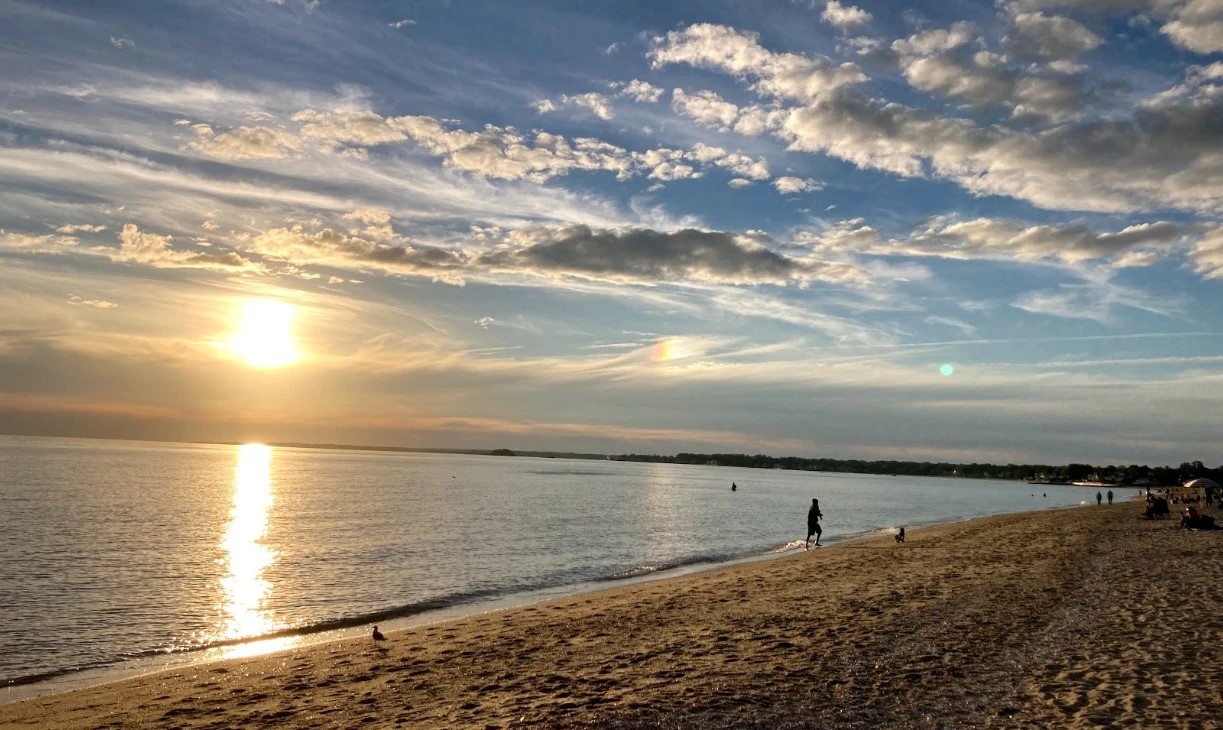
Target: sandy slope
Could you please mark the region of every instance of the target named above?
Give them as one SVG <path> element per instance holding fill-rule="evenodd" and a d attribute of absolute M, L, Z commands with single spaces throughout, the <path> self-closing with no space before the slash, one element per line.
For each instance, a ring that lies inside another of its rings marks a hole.
<path fill-rule="evenodd" d="M 1223 532 L 1178 531 L 1175 520 L 1141 522 L 1135 503 L 982 519 L 911 532 L 905 546 L 884 538 L 826 547 L 802 555 L 590 594 L 395 634 L 381 648 L 366 640 L 336 642 L 260 658 L 193 667 L 56 696 L 0 705 L 0 727 L 504 727 L 517 726 L 662 727 L 1159 727 L 1214 728 L 1223 719 Z"/>

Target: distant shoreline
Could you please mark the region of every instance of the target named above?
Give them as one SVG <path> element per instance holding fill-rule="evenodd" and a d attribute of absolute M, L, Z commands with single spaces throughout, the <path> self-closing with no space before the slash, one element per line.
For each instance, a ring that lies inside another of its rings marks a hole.
<path fill-rule="evenodd" d="M 283 441 L 266 443 L 270 446 L 282 448 L 400 453 L 424 453 L 620 461 L 651 463 L 695 464 L 827 473 L 852 473 L 877 475 L 1020 481 L 1035 485 L 1048 484 L 1126 488 L 1153 488 L 1179 487 L 1187 480 L 1204 476 L 1223 483 L 1223 467 L 1209 469 L 1194 461 L 1195 473 L 1181 474 L 1187 463 L 1179 469 L 1169 466 L 1155 467 L 1132 465 L 1123 468 L 1157 473 L 1151 481 L 1112 481 L 1070 478 L 1046 481 L 1022 470 L 1040 469 L 1047 473 L 1072 467 L 1097 469 L 1087 464 L 1055 465 L 999 465 L 988 463 L 963 464 L 946 462 L 842 459 L 736 454 L 703 454 L 681 453 L 673 455 L 645 454 L 614 454 L 497 448 L 469 449 L 446 447 L 416 447 Z M 1 436 L 208 445 L 238 446 L 248 442 L 227 440 L 221 441 L 205 440 L 195 441 L 43 435 L 14 433 Z M 939 467 L 940 472 L 905 467 Z M 727 459 L 758 463 L 723 463 Z M 1007 470 L 1018 473 L 998 474 Z"/>

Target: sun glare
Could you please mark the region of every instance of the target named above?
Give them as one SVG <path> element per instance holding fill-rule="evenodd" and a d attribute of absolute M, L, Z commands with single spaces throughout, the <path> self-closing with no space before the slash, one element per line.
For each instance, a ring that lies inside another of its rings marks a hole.
<path fill-rule="evenodd" d="M 282 302 L 263 300 L 253 300 L 246 303 L 243 309 L 242 318 L 229 342 L 229 350 L 251 366 L 262 368 L 275 368 L 289 366 L 300 359 L 292 338 L 292 325 L 295 309 L 292 305 Z"/>

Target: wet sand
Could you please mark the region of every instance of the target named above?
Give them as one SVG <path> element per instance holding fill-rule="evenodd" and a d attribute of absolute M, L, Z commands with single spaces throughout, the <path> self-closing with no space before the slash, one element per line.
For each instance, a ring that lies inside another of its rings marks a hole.
<path fill-rule="evenodd" d="M 381 645 L 364 638 L 304 647 L 274 655 L 187 667 L 69 693 L 0 705 L 0 727 L 24 728 L 591 727 L 879 728 L 1066 727 L 1216 728 L 1223 720 L 1223 532 L 1178 531 L 1177 520 L 1140 521 L 1136 502 L 996 517 L 910 531 L 903 546 L 886 536 L 844 543 L 795 556 L 586 594 L 391 634 Z"/>

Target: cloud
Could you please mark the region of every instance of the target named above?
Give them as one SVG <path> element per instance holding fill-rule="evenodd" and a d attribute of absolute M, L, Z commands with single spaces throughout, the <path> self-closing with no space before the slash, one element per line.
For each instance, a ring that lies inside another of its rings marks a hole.
<path fill-rule="evenodd" d="M 844 90 L 822 101 L 791 110 L 782 133 L 794 150 L 824 153 L 864 168 L 882 170 L 906 177 L 931 177 L 952 180 L 973 194 L 1010 196 L 1048 209 L 1128 212 L 1167 208 L 1212 212 L 1223 210 L 1223 190 L 1216 183 L 1220 172 L 1213 127 L 1223 111 L 1223 95 L 1217 80 L 1202 78 L 1171 95 L 1162 95 L 1139 107 L 1131 119 L 1102 118 L 1060 125 L 1041 132 L 978 126 L 968 120 L 943 117 L 933 112 L 869 98 Z"/>
<path fill-rule="evenodd" d="M 100 309 L 109 309 L 118 307 L 119 305 L 113 302 L 107 300 L 91 299 L 85 299 L 75 294 L 69 296 L 68 301 L 72 305 L 85 306 Z"/>
<path fill-rule="evenodd" d="M 531 103 L 531 106 L 537 113 L 542 114 L 555 113 L 558 109 L 556 103 L 549 99 L 540 99 Z"/>
<path fill-rule="evenodd" d="M 1085 26 L 1069 18 L 1060 16 L 1048 16 L 1039 12 L 1016 14 L 1013 19 L 1014 31 L 1009 41 L 1011 49 L 1019 54 L 1039 57 L 1051 60 L 1070 60 L 1083 53 L 1101 46 L 1102 39 Z"/>
<path fill-rule="evenodd" d="M 774 180 L 773 184 L 779 193 L 787 195 L 816 191 L 823 189 L 823 185 L 809 178 L 802 178 L 787 176 L 783 176 Z"/>
<path fill-rule="evenodd" d="M 1013 14 L 1053 8 L 1071 8 L 1079 12 L 1114 15 L 1140 11 L 1146 14 L 1141 18 L 1162 20 L 1160 32 L 1176 45 L 1200 54 L 1209 54 L 1223 51 L 1223 5 L 1216 0 L 1000 0 L 999 4 Z"/>
<path fill-rule="evenodd" d="M 565 275 L 598 280 L 656 284 L 661 282 L 745 285 L 772 284 L 802 284 L 814 281 L 841 283 L 863 283 L 869 278 L 865 272 L 851 265 L 815 260 L 806 261 L 790 258 L 771 250 L 752 237 L 691 229 L 668 232 L 640 229 L 617 231 L 596 231 L 586 226 L 574 226 L 562 229 L 543 229 L 520 232 L 506 240 L 512 247 L 481 256 L 475 264 L 484 268 L 534 273 L 541 276 Z"/>
<path fill-rule="evenodd" d="M 352 146 L 365 147 L 403 141 L 407 138 L 407 133 L 393 122 L 371 111 L 341 111 L 323 112 L 312 109 L 302 109 L 290 118 L 301 125 L 300 133 L 303 138 L 317 142 L 330 149 Z"/>
<path fill-rule="evenodd" d="M 681 88 L 675 88 L 672 93 L 672 108 L 677 113 L 704 125 L 728 132 L 739 116 L 739 110 L 736 105 L 727 101 L 713 91 L 699 91 L 689 95 Z"/>
<path fill-rule="evenodd" d="M 1117 232 L 1099 232 L 1082 223 L 1062 225 L 1029 225 L 1013 220 L 982 218 L 960 220 L 953 216 L 936 217 L 904 236 L 886 239 L 879 232 L 856 219 L 842 222 L 818 233 L 809 232 L 795 238 L 798 242 L 823 252 L 850 251 L 880 255 L 911 255 L 961 259 L 991 258 L 1030 261 L 1055 260 L 1072 264 L 1130 255 L 1136 252 L 1166 252 L 1175 246 L 1186 247 L 1192 236 L 1192 230 L 1174 223 L 1163 221 L 1129 226 Z"/>
<path fill-rule="evenodd" d="M 659 101 L 663 93 L 663 89 L 641 80 L 634 79 L 626 83 L 614 82 L 611 87 L 619 90 L 617 95 L 628 97 L 638 102 L 647 103 L 653 103 Z"/>
<path fill-rule="evenodd" d="M 923 319 L 924 323 L 936 326 L 952 327 L 960 331 L 963 336 L 974 336 L 977 328 L 972 325 L 957 319 L 940 316 L 929 316 Z"/>
<path fill-rule="evenodd" d="M 371 240 L 359 235 L 351 235 L 330 227 L 310 228 L 300 225 L 270 229 L 252 238 L 249 243 L 250 249 L 260 255 L 284 260 L 295 264 L 312 263 L 348 268 L 374 268 L 393 273 L 421 275 L 448 283 L 461 284 L 465 260 L 461 255 L 437 248 Z"/>
<path fill-rule="evenodd" d="M 997 105 L 1011 107 L 1013 116 L 1032 116 L 1058 120 L 1077 115 L 1092 98 L 1080 78 L 1068 75 L 1065 65 L 1037 74 L 1031 66 L 1020 67 L 1011 63 L 1007 56 L 987 51 L 976 27 L 969 23 L 959 22 L 946 29 L 927 30 L 893 42 L 891 48 L 907 81 L 915 88 L 955 100 L 970 108 Z M 1033 32 L 1047 44 L 1046 51 L 1066 51 L 1069 41 L 1059 44 L 1044 35 L 1037 27 Z M 1033 46 L 1030 51 L 1035 54 L 1043 49 Z"/>
<path fill-rule="evenodd" d="M 57 233 L 68 235 L 80 232 L 95 233 L 107 231 L 107 226 L 103 225 L 77 224 L 66 224 L 60 226 L 55 229 Z"/>
<path fill-rule="evenodd" d="M 1223 4 L 1215 0 L 1190 0 L 1182 3 L 1168 3 L 1176 8 L 1170 13 L 1170 20 L 1161 27 L 1161 32 L 1176 44 L 1182 47 L 1201 54 L 1211 54 L 1223 51 Z"/>
<path fill-rule="evenodd" d="M 739 152 L 729 152 L 722 148 L 699 143 L 693 147 L 688 156 L 703 164 L 710 164 L 727 169 L 734 175 L 754 181 L 767 180 L 770 174 L 767 162 L 764 158 L 754 158 Z"/>
<path fill-rule="evenodd" d="M 1195 271 L 1207 279 L 1223 279 L 1223 225 L 1212 229 L 1196 244 L 1190 253 L 1190 260 Z"/>
<path fill-rule="evenodd" d="M 701 23 L 653 39 L 653 46 L 647 55 L 655 67 L 671 64 L 685 64 L 705 68 L 720 69 L 737 77 L 753 79 L 752 89 L 763 95 L 805 102 L 813 102 L 841 88 L 866 82 L 867 76 L 853 63 L 835 64 L 826 58 L 814 59 L 791 53 L 778 54 L 769 51 L 760 46 L 758 34 L 742 32 L 726 26 Z"/>
<path fill-rule="evenodd" d="M 79 242 L 74 236 L 57 234 L 29 235 L 0 229 L 0 246 L 11 249 L 22 250 L 33 253 L 62 253 L 68 248 L 76 246 Z"/>
<path fill-rule="evenodd" d="M 115 36 L 111 35 L 109 39 L 111 45 L 119 49 L 134 47 L 135 42 L 125 36 Z"/>
<path fill-rule="evenodd" d="M 784 121 L 785 113 L 778 109 L 769 109 L 755 105 L 741 108 L 723 98 L 715 92 L 706 90 L 688 94 L 681 87 L 672 90 L 672 108 L 676 113 L 691 119 L 702 125 L 724 132 L 733 131 L 746 136 L 757 136 L 771 130 L 779 129 Z"/>
<path fill-rule="evenodd" d="M 400 19 L 402 20 L 395 21 L 388 24 L 389 27 L 396 30 L 416 25 L 416 21 L 411 19 Z"/>
<path fill-rule="evenodd" d="M 855 27 L 869 22 L 873 18 L 870 13 L 855 6 L 842 4 L 836 0 L 828 0 L 820 17 L 826 22 L 845 32 Z"/>
<path fill-rule="evenodd" d="M 1160 297 L 1156 298 L 1136 289 L 1119 285 L 1109 280 L 1107 272 L 1103 277 L 1088 271 L 1088 276 L 1081 282 L 1063 285 L 1053 290 L 1031 292 L 1018 298 L 1011 306 L 1030 313 L 1066 319 L 1088 320 L 1107 325 L 1114 321 L 1116 311 L 1121 308 L 1137 309 L 1168 317 L 1184 316 L 1181 304 L 1176 298 Z"/>
<path fill-rule="evenodd" d="M 242 126 L 217 134 L 209 124 L 193 124 L 191 128 L 197 138 L 186 144 L 186 148 L 219 159 L 230 161 L 257 159 L 280 159 L 295 156 L 300 148 L 300 142 L 295 135 L 285 130 L 271 127 L 252 127 Z"/>
<path fill-rule="evenodd" d="M 219 254 L 173 250 L 170 245 L 171 237 L 140 231 L 137 225 L 128 223 L 124 225 L 119 235 L 120 249 L 109 256 L 113 261 L 137 263 L 157 268 L 199 268 L 219 270 L 237 270 L 256 271 L 260 268 L 233 251 Z"/>
<path fill-rule="evenodd" d="M 615 116 L 610 99 L 605 95 L 593 92 L 576 95 L 561 95 L 561 101 L 566 105 L 587 109 L 598 118 L 604 120 L 610 120 Z"/>

